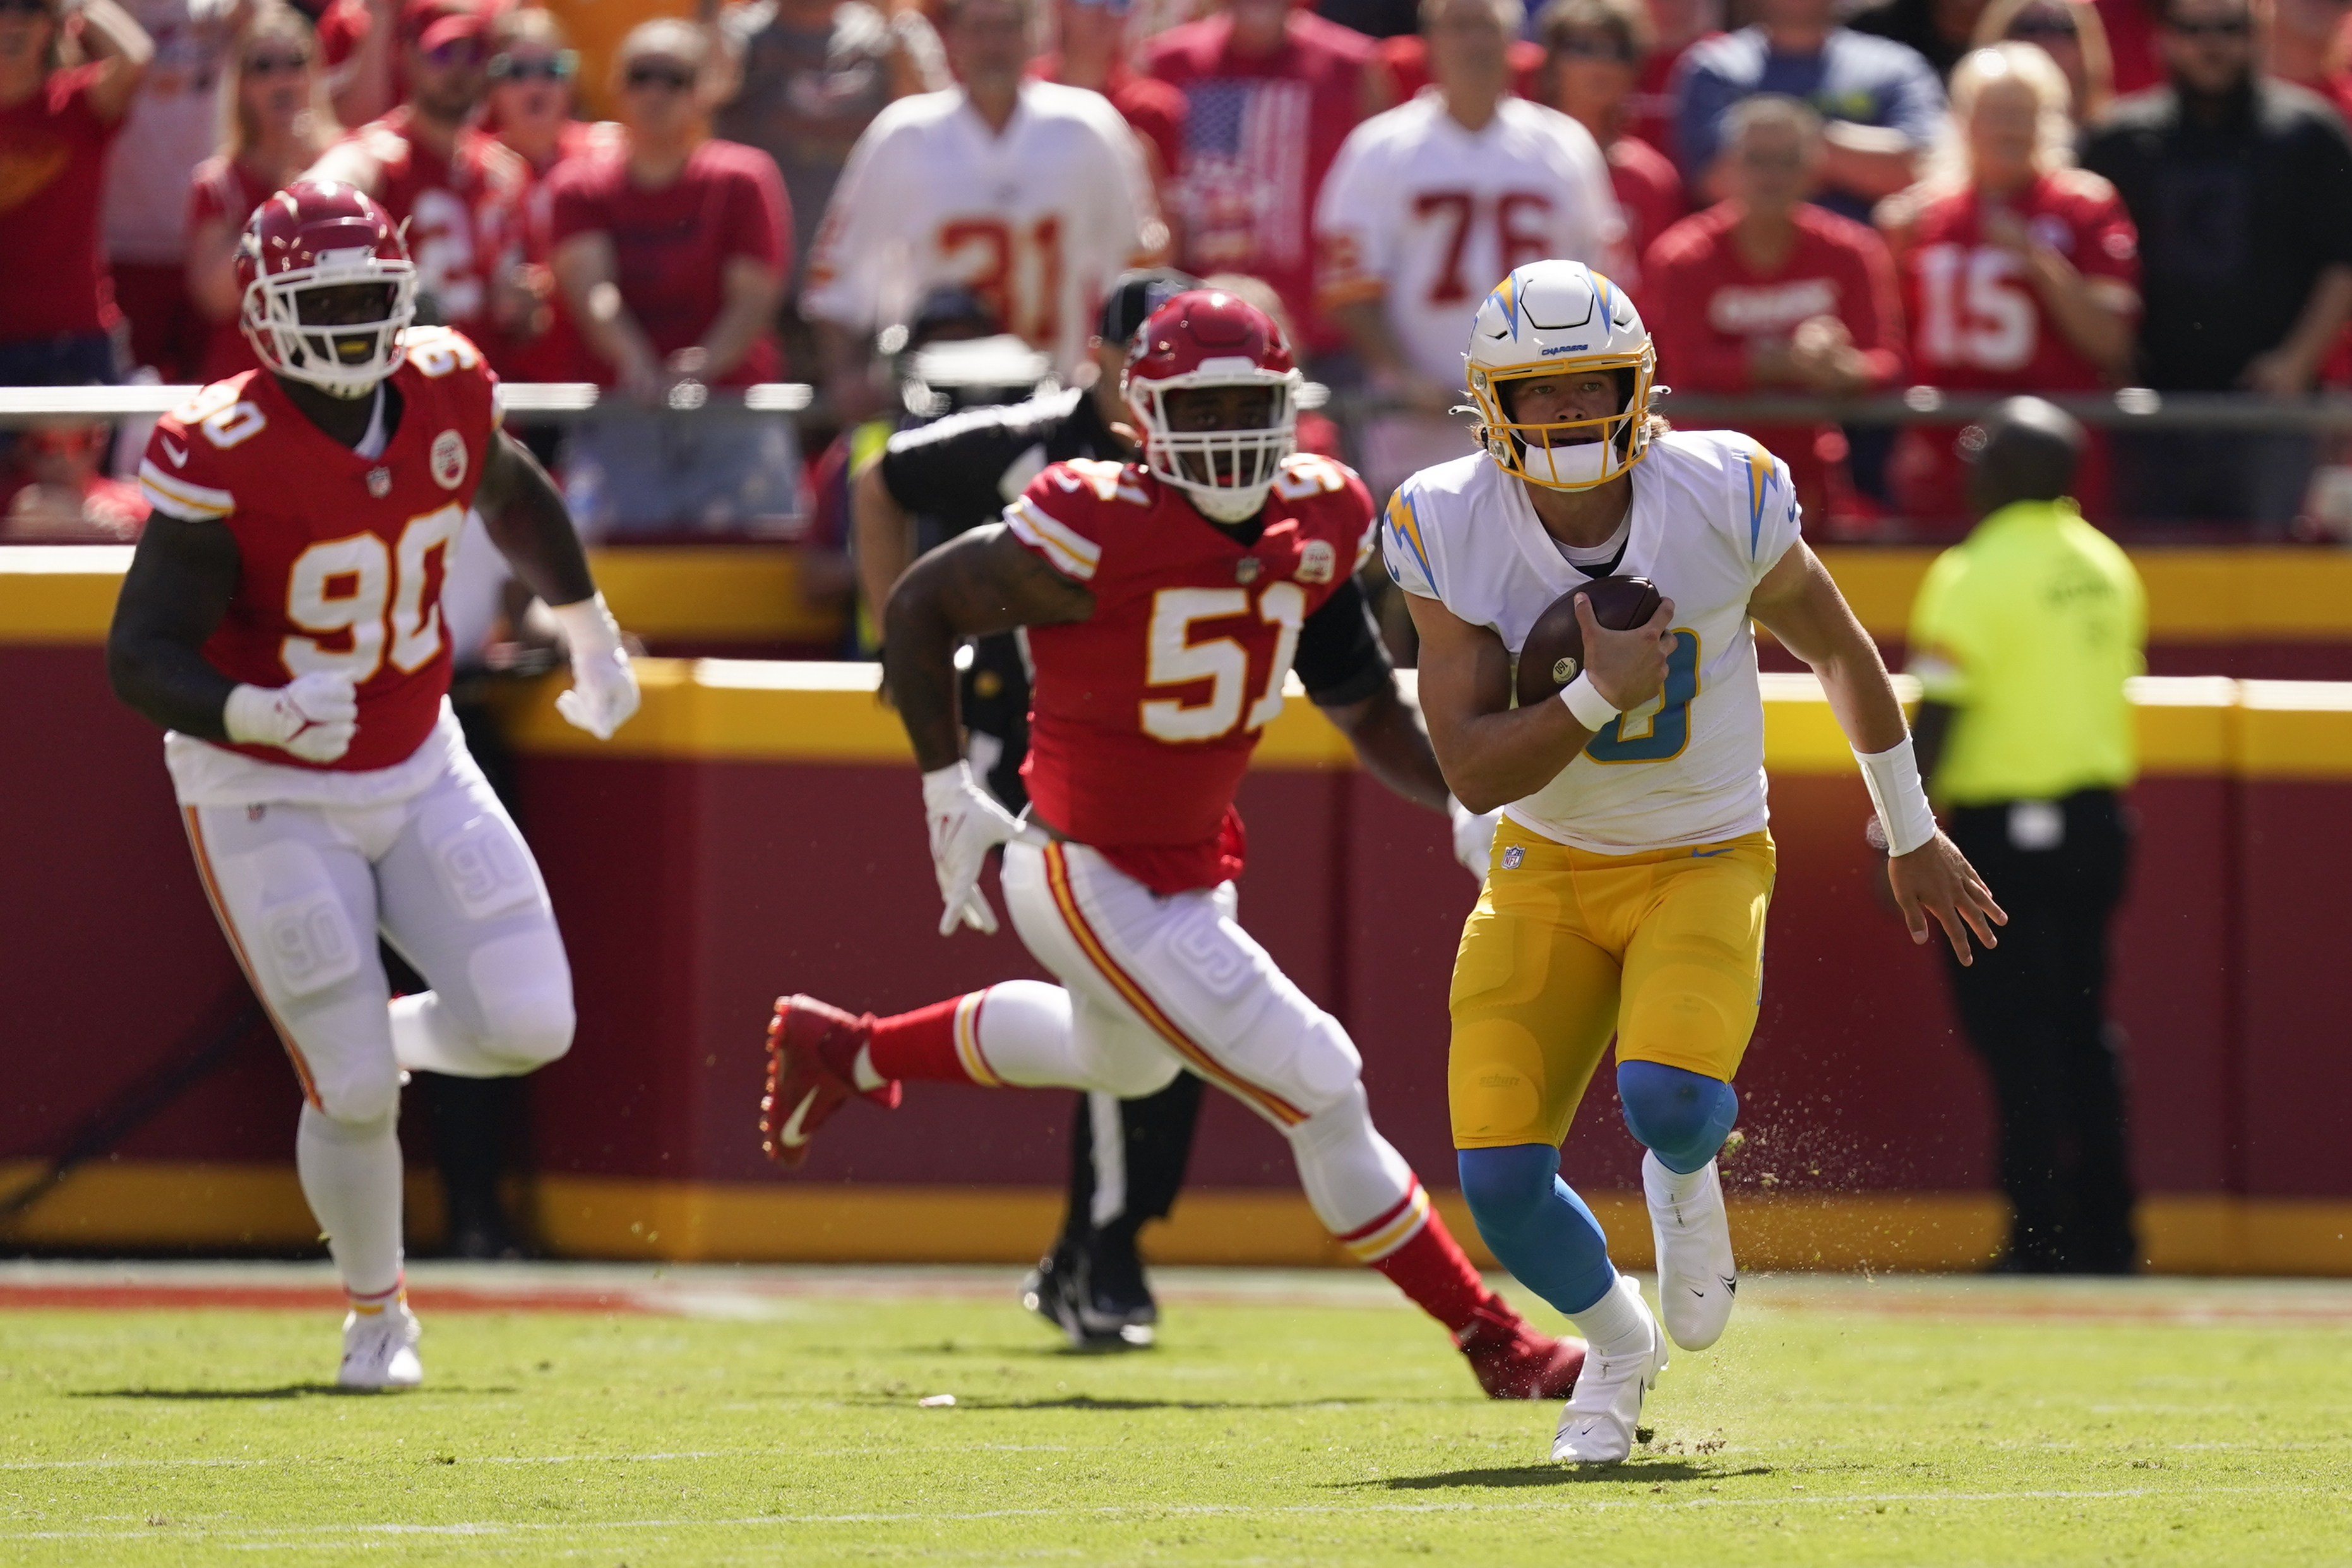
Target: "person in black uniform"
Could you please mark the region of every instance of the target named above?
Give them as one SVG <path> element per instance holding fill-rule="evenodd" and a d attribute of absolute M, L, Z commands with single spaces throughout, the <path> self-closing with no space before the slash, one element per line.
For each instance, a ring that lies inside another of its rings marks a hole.
<path fill-rule="evenodd" d="M 1129 340 L 1152 309 L 1197 281 L 1170 268 L 1123 274 L 1105 300 L 1092 351 L 1098 376 L 1093 387 L 1050 390 L 1011 405 L 967 409 L 898 433 L 852 475 L 851 507 L 859 583 L 877 623 L 891 586 L 919 553 L 971 528 L 992 523 L 1045 466 L 1071 458 L 1128 460 L 1137 455 L 1118 392 Z M 1104 1094 L 1080 1094 L 1073 1128 L 1067 1208 L 1060 1235 L 1023 1286 L 1023 1303 L 1063 1330 L 1081 1348 L 1114 1349 L 1150 1344 L 1158 1314 L 1135 1246 L 1142 1224 L 1167 1216 L 1182 1184 L 1204 1085 L 1188 1071 L 1157 1094 L 1129 1102 Z M 1017 633 L 977 640 L 960 695 L 972 769 L 1009 810 L 1019 813 L 1028 802 L 1019 769 L 1027 749 L 1028 674 Z"/>

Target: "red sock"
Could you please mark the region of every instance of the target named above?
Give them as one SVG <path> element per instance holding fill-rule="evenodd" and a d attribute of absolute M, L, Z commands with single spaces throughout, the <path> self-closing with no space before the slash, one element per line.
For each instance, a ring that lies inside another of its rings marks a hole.
<path fill-rule="evenodd" d="M 1338 1239 L 1361 1260 L 1389 1278 L 1407 1296 L 1456 1335 L 1470 1325 L 1477 1310 L 1494 1299 L 1416 1181 L 1408 1196 L 1381 1218 Z M 1402 1228 L 1405 1233 L 1402 1242 L 1389 1239 Z M 1422 1223 L 1411 1224 L 1417 1214 Z"/>
<path fill-rule="evenodd" d="M 979 1077 L 967 1063 L 978 1060 L 977 1015 L 984 989 L 954 998 L 906 1013 L 875 1019 L 869 1033 L 868 1056 L 873 1070 L 885 1078 L 961 1082 L 994 1082 Z"/>

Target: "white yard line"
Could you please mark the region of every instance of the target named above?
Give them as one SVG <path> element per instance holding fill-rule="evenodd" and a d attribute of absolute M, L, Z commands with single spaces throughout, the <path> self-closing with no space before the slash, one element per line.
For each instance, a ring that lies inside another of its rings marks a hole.
<path fill-rule="evenodd" d="M 942 1512 L 908 1511 L 750 1516 L 727 1519 L 677 1518 L 575 1522 L 473 1521 L 445 1524 L 369 1523 L 342 1525 L 199 1529 L 194 1533 L 208 1539 L 293 1537 L 317 1541 L 377 1536 L 470 1536 L 649 1530 L 941 1523 L 1033 1518 L 1153 1520 L 1178 1517 L 1254 1517 L 1564 1511 L 1577 1509 L 1766 1509 L 1868 1507 L 1898 1503 L 1993 1505 L 2030 1501 L 2084 1501 L 2151 1499 L 2188 1503 L 2218 1495 L 2352 1494 L 2352 1489 L 2308 1485 L 2053 1490 L 1958 1493 L 1915 1492 L 1793 1497 L 1600 1500 L 1563 1499 L 1548 1501 L 1249 1505 L 1106 1505 L 1090 1508 L 1033 1508 Z M 0 1533 L 0 1541 L 185 1539 L 168 1525 L 140 1531 L 50 1531 Z"/>

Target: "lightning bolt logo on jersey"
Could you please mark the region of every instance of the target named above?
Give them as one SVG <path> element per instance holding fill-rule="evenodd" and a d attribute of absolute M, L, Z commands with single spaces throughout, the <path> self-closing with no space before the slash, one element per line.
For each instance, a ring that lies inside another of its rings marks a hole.
<path fill-rule="evenodd" d="M 315 671 L 347 674 L 358 686 L 358 729 L 349 751 L 331 764 L 308 763 L 273 747 L 235 746 L 228 748 L 274 765 L 362 772 L 404 761 L 434 729 L 449 682 L 452 654 L 439 604 L 448 556 L 462 530 L 495 426 L 494 376 L 471 341 L 448 329 L 409 329 L 402 339 L 405 360 L 386 381 L 399 399 L 398 423 L 380 457 L 364 457 L 329 436 L 292 404 L 272 375 L 255 370 L 215 384 L 158 422 L 141 468 L 142 493 L 157 513 L 189 523 L 216 523 L 232 530 L 240 556 L 240 576 L 226 616 L 202 649 L 207 663 L 235 681 L 272 688 Z"/>

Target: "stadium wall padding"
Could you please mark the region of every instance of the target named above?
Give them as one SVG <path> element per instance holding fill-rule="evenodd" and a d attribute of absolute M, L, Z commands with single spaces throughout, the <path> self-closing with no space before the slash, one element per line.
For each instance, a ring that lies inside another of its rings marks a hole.
<path fill-rule="evenodd" d="M 895 1114 L 850 1106 L 790 1182 L 760 1160 L 752 1123 L 767 1005 L 782 989 L 887 1011 L 1036 969 L 1011 936 L 940 938 L 912 767 L 866 666 L 649 660 L 646 712 L 604 747 L 552 716 L 550 685 L 517 693 L 525 823 L 545 869 L 572 954 L 582 1022 L 574 1051 L 530 1087 L 539 1219 L 557 1249 L 598 1256 L 1013 1259 L 1042 1245 L 1053 1220 L 1074 1096 L 921 1086 Z M 2334 891 L 2352 877 L 2352 686 L 2205 679 L 2147 681 L 2137 690 L 2147 774 L 2132 794 L 2142 833 L 2112 998 L 2133 1076 L 2135 1148 L 2151 1257 L 2171 1267 L 2352 1273 L 2352 1170 L 2339 1155 L 2352 1129 L 2352 1000 L 2339 974 L 2346 922 Z M 1768 749 L 1781 869 L 1768 945 L 1765 1011 L 1740 1081 L 1750 1145 L 1731 1174 L 1750 1255 L 1760 1260 L 1966 1266 L 1998 1239 L 1985 1092 L 1947 1006 L 1938 956 L 1912 946 L 1881 895 L 1861 831 L 1868 802 L 1810 677 L 1768 677 Z M 0 721 L 15 741 L 0 758 L 0 1032 L 16 1092 L 0 1102 L 0 1192 L 57 1152 L 84 1119 L 166 1062 L 242 986 L 197 888 L 152 730 L 107 694 L 88 585 L 78 633 L 18 619 L 1 576 Z M 1243 920 L 1361 1045 L 1375 1114 L 1434 1189 L 1453 1186 L 1444 1099 L 1444 983 L 1474 883 L 1449 858 L 1443 821 L 1381 791 L 1305 702 L 1295 702 L 1270 730 L 1241 799 L 1251 833 Z M 258 1039 L 0 1233 L 38 1246 L 294 1247 L 311 1238 L 289 1171 L 296 1087 L 273 1046 Z M 1335 1259 L 1297 1197 L 1286 1145 L 1236 1103 L 1211 1095 L 1186 1201 L 1154 1246 L 1161 1256 L 1270 1261 Z M 1602 1073 L 1565 1155 L 1632 1261 L 1647 1254 L 1627 1139 Z M 429 1119 L 412 1104 L 406 1131 L 413 1167 L 429 1157 Z"/>

